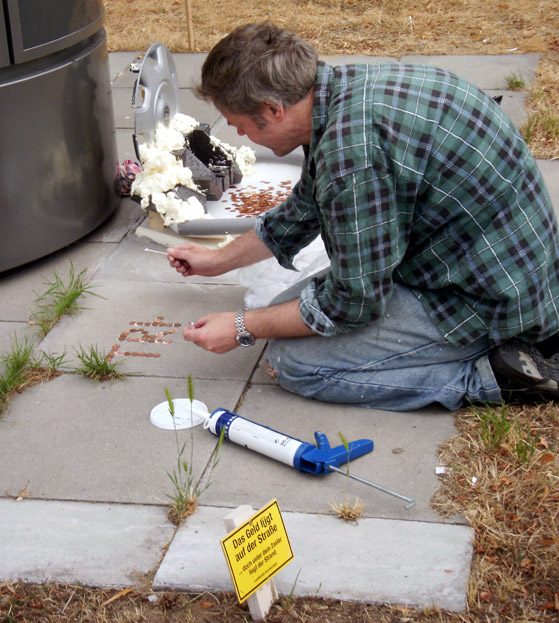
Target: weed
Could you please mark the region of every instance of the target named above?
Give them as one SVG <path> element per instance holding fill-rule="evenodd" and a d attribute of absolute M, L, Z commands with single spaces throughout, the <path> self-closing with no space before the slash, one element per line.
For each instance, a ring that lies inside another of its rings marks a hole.
<path fill-rule="evenodd" d="M 41 351 L 37 357 L 34 353 L 35 343 L 26 338 L 21 343 L 15 335 L 10 351 L 2 355 L 0 359 L 4 372 L 0 378 L 0 414 L 6 408 L 13 394 L 33 385 L 49 380 L 61 374 L 59 370 L 63 363 L 65 355 L 48 354 Z"/>
<path fill-rule="evenodd" d="M 347 522 L 353 522 L 357 523 L 358 519 L 363 517 L 364 505 L 358 497 L 352 503 L 347 495 L 343 503 L 330 502 L 330 506 L 338 518 L 342 519 Z"/>
<path fill-rule="evenodd" d="M 513 73 L 505 77 L 505 80 L 507 84 L 507 88 L 512 91 L 518 91 L 524 89 L 526 85 L 524 78 L 520 75 L 515 75 L 517 74 Z"/>
<path fill-rule="evenodd" d="M 86 268 L 76 276 L 72 262 L 70 265 L 69 283 L 66 285 L 54 271 L 53 278 L 44 282 L 47 287 L 46 291 L 36 299 L 28 317 L 29 324 L 38 326 L 43 337 L 49 332 L 62 316 L 71 315 L 82 309 L 78 304 L 78 299 L 85 294 L 99 295 L 93 292 L 91 284 L 86 281 Z"/>
<path fill-rule="evenodd" d="M 82 365 L 75 368 L 75 372 L 87 378 L 99 381 L 110 380 L 114 380 L 124 378 L 126 374 L 118 371 L 117 367 L 121 362 L 113 362 L 107 361 L 107 356 L 99 353 L 96 346 L 90 346 L 88 351 L 80 347 L 80 351 L 76 351 L 76 355 Z"/>
<path fill-rule="evenodd" d="M 341 432 L 338 433 L 338 434 L 347 453 L 348 458 L 346 470 L 346 474 L 348 478 L 349 478 L 350 470 L 349 460 L 350 458 L 350 452 L 349 443 Z M 348 480 L 346 484 L 346 493 L 347 491 L 347 487 L 349 483 L 349 480 Z"/>
<path fill-rule="evenodd" d="M 527 122 L 522 130 L 526 142 L 531 143 L 538 139 L 542 142 L 548 141 L 551 142 L 559 139 L 559 117 L 551 110 L 545 110 L 531 114 Z"/>
<path fill-rule="evenodd" d="M 532 458 L 536 450 L 537 439 L 528 426 L 526 434 L 524 437 L 520 425 L 516 419 L 515 433 L 516 439 L 515 438 L 514 450 L 519 461 L 524 464 L 529 462 Z"/>
<path fill-rule="evenodd" d="M 45 368 L 47 372 L 54 374 L 54 373 L 59 372 L 62 367 L 64 366 L 66 357 L 66 352 L 64 351 L 61 355 L 46 353 L 44 351 L 40 351 L 40 357 L 41 367 Z"/>
<path fill-rule="evenodd" d="M 355 498 L 354 503 L 350 502 L 348 492 L 350 472 L 350 450 L 349 443 L 340 431 L 338 434 L 347 453 L 348 459 L 346 466 L 346 495 L 343 503 L 330 502 L 330 507 L 335 513 L 337 517 L 342 519 L 347 522 L 355 522 L 363 516 L 364 505 L 359 498 Z"/>
<path fill-rule="evenodd" d="M 289 594 L 287 597 L 281 597 L 281 603 L 284 610 L 289 611 L 293 600 L 295 590 L 298 582 L 299 576 L 301 572 L 302 568 L 299 568 Z"/>
<path fill-rule="evenodd" d="M 24 372 L 29 366 L 32 361 L 34 347 L 34 343 L 26 338 L 20 343 L 16 335 L 13 337 L 11 350 L 7 353 L 2 355 L 1 362 L 4 369 L 4 373 L 0 380 L 0 397 L 8 396 L 8 394 L 18 390 L 25 382 Z"/>
<path fill-rule="evenodd" d="M 195 511 L 199 496 L 211 485 L 211 475 L 218 462 L 218 453 L 223 441 L 225 430 L 222 430 L 220 437 L 198 479 L 195 479 L 193 471 L 193 462 L 194 440 L 193 427 L 190 427 L 190 462 L 188 463 L 183 457 L 186 447 L 186 440 L 180 445 L 178 434 L 174 420 L 175 412 L 174 404 L 169 390 L 166 386 L 164 389 L 170 413 L 173 421 L 177 451 L 177 467 L 172 474 L 167 473 L 173 485 L 174 490 L 172 494 L 166 494 L 171 501 L 168 516 L 172 523 L 179 525 L 190 515 Z M 192 379 L 189 374 L 188 379 L 188 394 L 192 410 L 194 395 Z M 205 485 L 203 485 L 205 474 L 210 469 Z"/>
<path fill-rule="evenodd" d="M 490 405 L 484 408 L 473 407 L 473 411 L 480 423 L 480 436 L 486 448 L 490 450 L 498 448 L 502 445 L 515 421 L 509 415 L 508 405 L 504 404 L 496 407 Z"/>
<path fill-rule="evenodd" d="M 175 414 L 174 404 L 169 390 L 166 386 L 164 389 L 166 396 L 170 413 L 173 420 L 174 430 L 177 449 L 177 470 L 173 471 L 173 474 L 167 473 L 174 487 L 174 493 L 168 496 L 172 501 L 169 511 L 169 517 L 174 524 L 180 524 L 186 517 L 194 512 L 198 498 L 193 485 L 193 471 L 192 461 L 193 445 L 191 442 L 191 460 L 190 465 L 182 458 L 186 447 L 186 440 L 180 445 L 174 418 Z M 190 394 L 191 380 L 189 375 L 189 392 Z M 191 430 L 191 440 L 192 438 L 192 427 Z"/>

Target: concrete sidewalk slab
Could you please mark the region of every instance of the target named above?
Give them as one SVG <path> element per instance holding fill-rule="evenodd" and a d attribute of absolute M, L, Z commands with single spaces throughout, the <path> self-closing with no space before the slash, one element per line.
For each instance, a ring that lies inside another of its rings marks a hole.
<path fill-rule="evenodd" d="M 498 97 L 502 98 L 500 104 L 500 106 L 518 130 L 527 122 L 529 116 L 525 105 L 527 96 L 527 92 L 515 92 L 503 90 L 498 90 L 486 89 L 485 92 L 488 96 L 493 98 Z"/>
<path fill-rule="evenodd" d="M 220 114 L 214 106 L 210 103 L 205 102 L 195 97 L 191 90 L 181 89 L 179 92 L 179 104 L 178 109 L 180 113 L 193 117 L 200 123 L 208 123 L 212 128 L 220 117 Z"/>
<path fill-rule="evenodd" d="M 117 152 L 119 155 L 119 162 L 123 162 L 126 160 L 138 161 L 138 157 L 135 150 L 132 138 L 132 130 L 129 128 L 117 128 L 116 132 Z"/>
<path fill-rule="evenodd" d="M 178 450 L 174 431 L 163 430 L 150 423 L 151 409 L 166 400 L 165 386 L 174 398 L 187 398 L 187 379 L 159 378 L 130 378 L 120 381 L 101 383 L 70 375 L 65 375 L 47 383 L 33 387 L 13 399 L 2 419 L 0 441 L 0 485 L 2 494 L 15 495 L 20 489 L 27 488 L 31 498 L 138 504 L 157 504 L 166 507 L 174 488 L 168 474 L 177 469 Z M 179 444 L 188 443 L 183 457 L 190 466 L 192 446 L 194 474 L 200 475 L 217 440 L 200 426 L 191 431 L 177 431 Z M 242 395 L 244 383 L 225 381 L 218 382 L 194 380 L 195 398 L 210 405 L 235 405 Z M 230 497 L 226 503 L 235 504 Z"/>
<path fill-rule="evenodd" d="M 472 550 L 473 530 L 464 526 L 372 519 L 362 519 L 356 527 L 330 516 L 283 512 L 283 519 L 295 558 L 274 577 L 279 594 L 288 595 L 330 597 L 340 599 L 400 604 L 424 608 L 436 607 L 451 611 L 462 611 L 466 605 L 466 594 Z M 153 586 L 156 591 L 165 589 L 195 591 L 216 590 L 232 590 L 232 582 L 219 541 L 226 535 L 223 519 L 227 512 L 220 508 L 201 507 L 189 519 L 188 524 L 180 528 L 154 578 Z"/>
<path fill-rule="evenodd" d="M 559 220 L 559 160 L 538 160 L 537 162 L 545 182 L 553 204 L 556 216 Z"/>
<path fill-rule="evenodd" d="M 138 204 L 129 198 L 122 198 L 116 211 L 100 226 L 90 234 L 82 239 L 83 242 L 105 243 L 120 243 L 127 235 L 129 231 L 134 229 L 140 224 L 144 217 L 144 214 L 138 210 Z"/>
<path fill-rule="evenodd" d="M 165 510 L 160 507 L 93 504 L 50 501 L 24 500 L 20 502 L 0 498 L 0 530 L 3 536 L 0 542 L 0 580 L 22 580 L 30 583 L 65 582 L 71 584 L 78 582 L 88 586 L 111 587 L 128 586 L 140 581 L 157 565 L 174 532 L 174 527 L 167 521 Z"/>
<path fill-rule="evenodd" d="M 138 228 L 136 228 L 134 237 L 129 237 L 118 246 L 96 274 L 96 279 L 110 281 L 126 281 L 149 282 L 180 284 L 186 286 L 205 283 L 210 285 L 223 284 L 221 285 L 239 286 L 238 272 L 237 270 L 212 278 L 196 276 L 185 278 L 170 267 L 166 255 L 156 254 L 144 251 L 147 248 L 165 252 L 167 247 L 142 236 L 138 234 Z M 140 209 L 138 204 L 134 204 L 142 219 L 144 214 Z M 144 220 L 141 226 L 142 230 L 149 229 Z M 185 242 L 184 238 L 178 237 L 181 243 Z"/>
<path fill-rule="evenodd" d="M 134 73 L 130 71 L 130 67 L 131 63 L 138 61 L 141 53 L 132 51 L 130 52 L 125 51 L 123 52 L 111 52 L 109 55 L 109 67 L 112 85 L 114 87 L 133 87 L 136 77 Z"/>
<path fill-rule="evenodd" d="M 75 351 L 95 345 L 100 353 L 107 354 L 115 347 L 113 362 L 122 362 L 119 369 L 123 372 L 149 376 L 186 378 L 189 374 L 196 378 L 227 380 L 248 380 L 264 346 L 263 342 L 250 349 L 236 349 L 225 357 L 201 349 L 182 338 L 182 329 L 191 322 L 213 311 L 240 309 L 243 304 L 243 290 L 238 287 L 223 285 L 162 283 L 131 281 L 101 281 L 95 289 L 96 296 L 87 298 L 87 313 L 62 318 L 41 343 L 41 349 L 47 352 L 67 351 L 67 366 L 78 363 Z M 163 324 L 156 324 L 159 317 Z"/>
<path fill-rule="evenodd" d="M 454 56 L 442 55 L 423 56 L 407 55 L 400 58 L 401 62 L 433 65 L 453 72 L 471 82 L 483 90 L 490 89 L 507 89 L 507 78 L 514 75 L 525 80 L 526 88 L 530 88 L 533 84 L 539 61 L 539 54 L 509 54 L 507 55 L 458 55 Z"/>
<path fill-rule="evenodd" d="M 313 475 L 301 472 L 230 442 L 225 442 L 220 451 L 220 458 L 211 487 L 204 493 L 203 504 L 234 506 L 248 503 L 254 507 L 262 507 L 274 496 L 285 510 L 315 513 L 329 513 L 331 502 L 341 503 L 348 495 L 353 501 L 357 496 L 364 504 L 364 516 L 406 520 L 443 521 L 429 503 L 440 482 L 435 474 L 437 446 L 455 433 L 453 414 L 436 408 L 410 413 L 398 413 L 311 401 L 291 394 L 275 385 L 257 385 L 254 381 L 244 394 L 243 402 L 237 413 L 243 417 L 305 442 L 315 443 L 314 431 L 325 433 L 332 447 L 343 445 L 339 432 L 349 441 L 372 439 L 375 445 L 374 450 L 350 463 L 350 472 L 416 501 L 416 506 L 408 510 L 404 501 L 339 474 Z M 215 408 L 229 406 L 212 403 Z"/>
<path fill-rule="evenodd" d="M 115 123 L 115 127 L 118 129 L 124 128 L 130 130 L 130 137 L 132 136 L 134 128 L 134 110 L 132 107 L 132 103 L 133 89 L 129 87 L 122 87 L 118 88 L 113 88 L 113 103 Z"/>
<path fill-rule="evenodd" d="M 55 274 L 67 285 L 69 281 L 69 277 L 72 265 L 76 277 L 81 271 L 86 270 L 86 279 L 91 280 L 97 270 L 117 247 L 116 243 L 107 243 L 102 244 L 92 243 L 81 243 L 72 245 L 44 258 L 1 277 L 0 282 L 0 318 L 4 321 L 12 321 L 27 322 L 28 315 L 36 299 L 47 290 L 46 282 L 52 282 Z M 80 305 L 87 306 L 91 297 L 87 296 L 80 301 Z"/>
<path fill-rule="evenodd" d="M 190 53 L 188 54 L 174 54 L 173 57 L 177 71 L 179 84 L 179 88 L 184 89 L 192 89 L 195 83 L 200 80 L 202 66 L 207 56 L 207 53 Z"/>

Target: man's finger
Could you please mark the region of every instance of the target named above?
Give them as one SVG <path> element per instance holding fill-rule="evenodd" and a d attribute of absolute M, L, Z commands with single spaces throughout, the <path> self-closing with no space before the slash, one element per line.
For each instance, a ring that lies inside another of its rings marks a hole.
<path fill-rule="evenodd" d="M 191 324 L 186 326 L 183 329 L 183 336 L 184 340 L 192 342 L 196 341 L 195 340 L 195 334 L 197 330 L 195 326 Z"/>

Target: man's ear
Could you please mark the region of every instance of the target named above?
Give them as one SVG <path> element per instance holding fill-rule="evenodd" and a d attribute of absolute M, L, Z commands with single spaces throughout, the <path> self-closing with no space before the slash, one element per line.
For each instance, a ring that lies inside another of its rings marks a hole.
<path fill-rule="evenodd" d="M 281 103 L 275 102 L 264 102 L 262 110 L 263 116 L 270 121 L 283 121 L 285 114 L 285 109 Z"/>

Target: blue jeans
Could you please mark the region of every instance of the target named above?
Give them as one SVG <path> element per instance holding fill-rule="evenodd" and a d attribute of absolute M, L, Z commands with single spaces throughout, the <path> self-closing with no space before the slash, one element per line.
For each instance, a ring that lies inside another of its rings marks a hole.
<path fill-rule="evenodd" d="M 501 402 L 502 398 L 487 357 L 489 342 L 486 335 L 465 347 L 456 347 L 444 338 L 415 295 L 404 286 L 396 284 L 385 317 L 362 328 L 332 337 L 316 336 L 301 338 L 271 340 L 268 346 L 267 358 L 270 366 L 278 372 L 277 381 L 283 388 L 303 396 L 329 402 L 395 411 L 415 410 L 437 402 L 452 411 L 467 403 Z M 306 280 L 276 297 L 274 304 L 297 298 Z"/>

